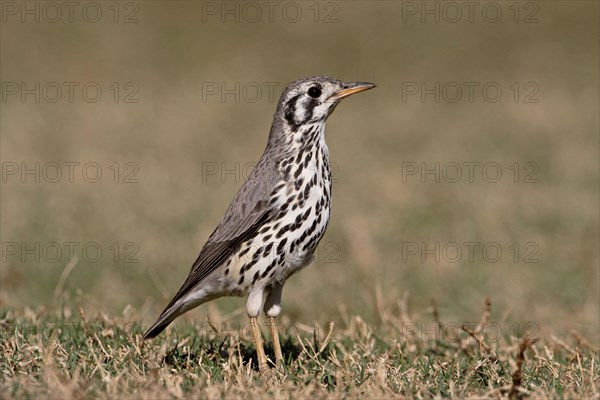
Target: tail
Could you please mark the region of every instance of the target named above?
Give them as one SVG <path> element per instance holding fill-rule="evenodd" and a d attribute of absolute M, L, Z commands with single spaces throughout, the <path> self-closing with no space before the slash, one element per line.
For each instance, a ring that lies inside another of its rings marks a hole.
<path fill-rule="evenodd" d="M 164 310 L 156 321 L 148 330 L 144 335 L 143 340 L 151 339 L 155 337 L 161 333 L 173 320 L 179 316 L 184 313 L 181 306 L 177 306 L 173 305 L 173 306 L 168 307 Z"/>
<path fill-rule="evenodd" d="M 206 288 L 194 289 L 193 296 L 189 298 L 189 291 L 184 285 L 166 307 L 155 322 L 145 334 L 143 338 L 145 340 L 153 338 L 160 334 L 173 320 L 188 311 L 208 301 L 221 296 L 222 292 L 213 292 L 207 293 Z"/>

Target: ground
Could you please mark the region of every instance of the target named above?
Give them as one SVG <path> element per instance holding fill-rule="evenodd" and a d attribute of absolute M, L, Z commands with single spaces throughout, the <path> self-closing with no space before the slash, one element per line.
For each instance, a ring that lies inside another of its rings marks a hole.
<path fill-rule="evenodd" d="M 2 398 L 246 398 L 250 397 L 271 398 L 431 398 L 435 397 L 458 398 L 598 398 L 600 386 L 599 349 L 576 332 L 565 338 L 553 337 L 540 340 L 532 329 L 521 332 L 521 337 L 501 333 L 500 327 L 490 321 L 490 303 L 486 302 L 478 322 L 470 326 L 444 323 L 434 303 L 427 323 L 412 321 L 403 306 L 395 310 L 382 310 L 380 323 L 371 326 L 358 316 L 352 316 L 340 326 L 332 323 L 325 329 L 295 324 L 282 326 L 286 333 L 282 336 L 285 364 L 264 373 L 258 372 L 255 352 L 250 340 L 250 330 L 243 326 L 233 327 L 211 322 L 202 327 L 189 325 L 147 342 L 141 341 L 142 331 L 138 323 L 127 323 L 125 318 L 102 315 L 88 318 L 81 310 L 75 316 L 66 308 L 61 316 L 41 310 L 20 312 L 4 309 L 0 323 L 2 327 L 0 366 L 2 373 Z M 267 354 L 273 359 L 272 346 L 267 345 Z"/>

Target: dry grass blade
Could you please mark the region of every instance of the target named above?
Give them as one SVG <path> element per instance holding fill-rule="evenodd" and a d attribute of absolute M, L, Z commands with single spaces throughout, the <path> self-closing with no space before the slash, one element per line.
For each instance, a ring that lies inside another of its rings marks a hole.
<path fill-rule="evenodd" d="M 78 263 L 78 259 L 75 255 L 72 260 L 70 260 L 66 266 L 61 274 L 54 291 L 53 296 L 55 303 L 58 304 L 59 298 L 63 292 L 64 286 L 69 275 Z"/>
<path fill-rule="evenodd" d="M 121 320 L 104 315 L 89 317 L 80 311 L 80 321 L 57 320 L 43 312 L 11 312 L 2 317 L 9 322 L 7 328 L 0 330 L 0 367 L 3 372 L 1 398 L 39 398 L 48 393 L 62 397 L 136 398 L 178 397 L 185 398 L 228 397 L 279 398 L 283 397 L 338 398 L 349 393 L 356 397 L 495 397 L 499 395 L 519 399 L 530 393 L 549 398 L 559 391 L 569 398 L 594 397 L 598 392 L 596 354 L 583 345 L 573 360 L 573 350 L 559 345 L 551 349 L 548 345 L 536 347 L 536 341 L 528 336 L 520 342 L 516 354 L 512 343 L 499 343 L 495 349 L 499 356 L 492 358 L 485 353 L 486 342 L 465 326 L 470 347 L 476 338 L 483 352 L 464 351 L 442 336 L 433 341 L 423 332 L 413 335 L 409 341 L 398 340 L 385 326 L 376 327 L 357 316 L 352 317 L 350 326 L 340 331 L 331 323 L 323 341 L 317 344 L 314 329 L 304 325 L 292 336 L 282 335 L 285 367 L 268 375 L 260 375 L 256 369 L 254 348 L 248 346 L 242 335 L 227 335 L 226 342 L 209 331 L 199 336 L 195 324 L 141 345 L 141 328 L 137 325 L 125 330 Z M 26 321 L 35 321 L 36 326 L 55 326 L 54 334 L 46 339 L 35 330 L 23 328 Z M 524 377 L 525 353 L 528 348 L 534 353 Z M 47 377 L 40 383 L 39 375 Z"/>
<path fill-rule="evenodd" d="M 537 340 L 526 337 L 520 342 L 516 360 L 516 369 L 512 375 L 512 382 L 511 387 L 508 393 L 509 398 L 514 399 L 521 400 L 524 394 L 522 387 L 522 370 L 525 357 L 525 352 L 531 345 L 537 341 Z"/>

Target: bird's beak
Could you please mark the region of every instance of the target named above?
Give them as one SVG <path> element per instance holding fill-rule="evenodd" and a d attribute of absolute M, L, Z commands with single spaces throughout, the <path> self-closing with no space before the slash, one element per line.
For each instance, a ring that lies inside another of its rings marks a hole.
<path fill-rule="evenodd" d="M 348 82 L 344 84 L 344 88 L 334 93 L 331 98 L 337 101 L 344 98 L 356 93 L 371 89 L 376 87 L 376 85 L 372 83 L 366 82 Z"/>

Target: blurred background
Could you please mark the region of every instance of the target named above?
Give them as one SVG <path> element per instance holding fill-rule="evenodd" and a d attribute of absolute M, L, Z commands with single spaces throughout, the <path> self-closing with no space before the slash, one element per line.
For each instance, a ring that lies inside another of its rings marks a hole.
<path fill-rule="evenodd" d="M 427 319 L 431 300 L 436 300 L 443 322 L 478 321 L 485 297 L 492 299 L 492 319 L 505 325 L 535 323 L 541 334 L 576 330 L 595 342 L 599 341 L 599 4 L 592 1 L 482 2 L 470 8 L 459 2 L 190 2 L 186 1 L 78 2 L 71 10 L 61 3 L 2 2 L 1 49 L 1 234 L 2 250 L 0 306 L 8 308 L 55 308 L 75 303 L 88 312 L 121 313 L 148 326 L 181 285 L 200 249 L 263 150 L 278 97 L 289 81 L 316 74 L 377 83 L 377 89 L 346 100 L 328 121 L 327 135 L 335 176 L 332 221 L 316 255 L 318 262 L 289 280 L 284 291 L 283 320 L 326 323 L 356 314 L 377 324 L 379 305 L 395 311 L 403 298 L 416 319 Z M 210 312 L 227 320 L 245 320 L 243 299 L 222 299 L 188 313 L 187 318 L 204 322 Z"/>

